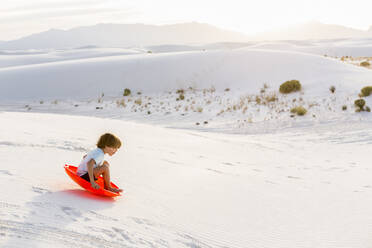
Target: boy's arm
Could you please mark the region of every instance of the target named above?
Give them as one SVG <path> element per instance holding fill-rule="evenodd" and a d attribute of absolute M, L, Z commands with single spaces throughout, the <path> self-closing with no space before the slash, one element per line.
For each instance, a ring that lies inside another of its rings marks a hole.
<path fill-rule="evenodd" d="M 91 185 L 94 189 L 98 189 L 99 187 L 99 186 L 96 182 L 95 184 L 94 177 L 93 167 L 94 169 L 95 160 L 93 159 L 91 159 L 87 164 L 88 173 L 91 184 Z"/>

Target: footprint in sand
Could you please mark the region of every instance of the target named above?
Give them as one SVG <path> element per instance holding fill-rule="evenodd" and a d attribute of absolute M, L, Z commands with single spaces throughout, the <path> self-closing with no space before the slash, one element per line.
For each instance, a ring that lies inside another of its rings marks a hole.
<path fill-rule="evenodd" d="M 13 176 L 14 175 L 10 172 L 6 170 L 0 170 L 0 174 L 9 175 L 9 176 Z"/>
<path fill-rule="evenodd" d="M 50 191 L 46 189 L 38 187 L 33 186 L 32 189 L 33 192 L 42 194 L 46 193 L 50 193 Z"/>

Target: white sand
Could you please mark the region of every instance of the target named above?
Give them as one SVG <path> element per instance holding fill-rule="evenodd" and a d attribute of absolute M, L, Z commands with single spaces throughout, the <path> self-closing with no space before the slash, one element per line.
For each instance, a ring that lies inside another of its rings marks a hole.
<path fill-rule="evenodd" d="M 0 59 L 0 94 L 1 98 L 0 113 L 0 247 L 269 247 L 310 247 L 347 247 L 364 248 L 370 246 L 372 193 L 370 161 L 371 119 L 369 112 L 356 113 L 353 104 L 361 88 L 372 83 L 372 70 L 301 51 L 271 49 L 259 50 L 248 48 L 150 54 L 133 49 L 135 54 L 102 56 L 106 49 L 97 49 L 73 55 L 66 61 L 67 51 L 61 52 L 56 60 L 51 60 L 55 52 L 32 55 L 36 62 L 22 60 L 30 55 L 6 55 L 14 58 L 15 65 L 5 64 L 7 59 Z M 87 151 L 93 148 L 97 138 L 104 132 L 113 132 L 123 140 L 124 147 L 110 159 L 112 179 L 125 190 L 124 196 L 113 200 L 97 197 L 83 190 L 68 178 L 63 169 L 65 163 L 76 165 Z M 303 86 L 302 92 L 284 96 L 278 93 L 279 86 L 284 80 L 299 79 Z M 274 92 L 279 99 L 271 104 L 263 105 L 248 101 L 238 108 L 241 97 L 264 97 Z M 290 117 L 290 107 L 304 105 L 309 110 L 305 116 Z M 178 102 L 176 90 L 183 87 L 185 99 Z M 122 97 L 123 88 L 132 88 L 132 97 Z M 259 93 L 265 82 L 270 86 L 264 93 Z M 328 90 L 331 85 L 337 86 L 334 95 Z M 125 108 L 116 102 L 124 100 Z M 367 105 L 371 106 L 371 100 L 366 97 Z M 347 105 L 347 111 L 342 111 L 342 105 Z M 133 103 L 140 98 L 141 104 Z"/>

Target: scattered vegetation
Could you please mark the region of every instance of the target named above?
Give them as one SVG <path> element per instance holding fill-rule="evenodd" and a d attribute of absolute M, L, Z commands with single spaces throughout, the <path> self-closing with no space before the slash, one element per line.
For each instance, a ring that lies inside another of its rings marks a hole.
<path fill-rule="evenodd" d="M 366 103 L 364 99 L 358 99 L 354 101 L 354 105 L 356 106 L 356 112 L 358 112 L 365 111 L 364 107 Z"/>
<path fill-rule="evenodd" d="M 123 96 L 127 96 L 131 95 L 131 90 L 127 88 L 125 88 L 123 94 Z"/>
<path fill-rule="evenodd" d="M 335 93 L 336 88 L 334 87 L 336 86 L 332 86 L 328 89 L 332 92 L 330 93 Z"/>
<path fill-rule="evenodd" d="M 371 66 L 369 65 L 371 64 L 367 61 L 364 61 L 360 63 L 360 66 L 367 67 Z"/>
<path fill-rule="evenodd" d="M 117 100 L 116 103 L 119 108 L 120 106 L 125 108 L 126 107 L 125 100 L 126 99 L 120 99 L 122 100 Z"/>
<path fill-rule="evenodd" d="M 302 116 L 306 114 L 307 112 L 307 110 L 302 106 L 298 106 L 293 108 L 290 110 L 291 113 L 296 114 L 300 116 Z"/>
<path fill-rule="evenodd" d="M 302 90 L 301 89 L 301 85 L 299 81 L 297 80 L 290 80 L 288 81 L 287 81 L 282 84 L 281 84 L 279 89 L 280 93 L 286 94 L 298 91 Z"/>
<path fill-rule="evenodd" d="M 142 105 L 142 99 L 140 98 L 137 99 L 133 102 L 138 105 Z"/>
<path fill-rule="evenodd" d="M 361 90 L 360 96 L 362 97 L 366 97 L 370 95 L 372 92 L 372 86 L 365 86 L 367 87 L 363 87 Z"/>

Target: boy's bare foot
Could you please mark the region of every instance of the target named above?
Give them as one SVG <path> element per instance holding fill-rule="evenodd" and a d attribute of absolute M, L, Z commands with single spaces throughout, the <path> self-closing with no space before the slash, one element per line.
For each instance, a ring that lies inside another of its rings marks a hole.
<path fill-rule="evenodd" d="M 122 189 L 118 189 L 110 187 L 106 188 L 105 189 L 115 193 L 119 193 L 124 191 Z"/>

